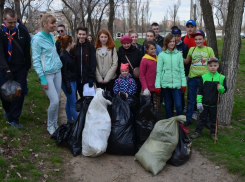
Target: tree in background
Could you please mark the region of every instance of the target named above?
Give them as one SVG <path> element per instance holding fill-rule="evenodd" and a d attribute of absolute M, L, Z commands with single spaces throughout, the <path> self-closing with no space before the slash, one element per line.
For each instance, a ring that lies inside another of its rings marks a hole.
<path fill-rule="evenodd" d="M 0 0 L 0 23 L 2 24 L 3 15 L 2 17 L 3 14 L 3 12 L 5 1 L 6 0 Z"/>
<path fill-rule="evenodd" d="M 171 20 L 175 21 L 174 22 L 174 25 L 176 25 L 176 22 L 178 10 L 181 4 L 181 0 L 177 0 L 179 1 L 175 4 L 173 4 L 173 7 L 169 7 L 169 13 Z"/>

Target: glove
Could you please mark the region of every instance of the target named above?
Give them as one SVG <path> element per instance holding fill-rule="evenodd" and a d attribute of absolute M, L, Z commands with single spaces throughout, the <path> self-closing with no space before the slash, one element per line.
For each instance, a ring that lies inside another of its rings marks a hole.
<path fill-rule="evenodd" d="M 145 96 L 149 96 L 150 95 L 150 91 L 146 88 L 143 92 L 144 97 Z"/>
<path fill-rule="evenodd" d="M 5 76 L 6 81 L 13 80 L 14 78 L 12 74 L 12 72 L 7 72 Z"/>
<path fill-rule="evenodd" d="M 183 94 L 186 92 L 186 87 L 181 87 L 181 90 Z"/>
<path fill-rule="evenodd" d="M 89 86 L 90 88 L 93 87 L 93 80 L 91 79 L 88 80 Z"/>
<path fill-rule="evenodd" d="M 203 106 L 203 104 L 201 103 L 197 103 L 197 109 L 198 109 L 200 113 L 202 113 L 204 109 Z"/>
<path fill-rule="evenodd" d="M 161 88 L 156 88 L 155 91 L 155 93 L 160 94 L 161 90 Z"/>

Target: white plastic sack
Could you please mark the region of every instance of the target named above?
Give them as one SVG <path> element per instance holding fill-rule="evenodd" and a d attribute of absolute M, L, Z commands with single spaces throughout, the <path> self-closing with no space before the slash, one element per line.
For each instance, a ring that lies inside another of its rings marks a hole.
<path fill-rule="evenodd" d="M 82 154 L 85 156 L 97 156 L 105 152 L 106 151 L 108 138 L 110 134 L 111 130 L 111 119 L 109 114 L 107 110 L 107 105 L 111 105 L 111 101 L 107 100 L 103 97 L 103 91 L 101 88 L 97 88 L 95 96 L 91 102 L 88 109 L 86 116 L 85 122 L 85 126 L 83 130 L 82 137 Z"/>

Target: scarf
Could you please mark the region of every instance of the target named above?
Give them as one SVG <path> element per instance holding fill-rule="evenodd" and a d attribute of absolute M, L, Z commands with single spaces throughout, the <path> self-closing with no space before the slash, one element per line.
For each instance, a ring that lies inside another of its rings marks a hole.
<path fill-rule="evenodd" d="M 157 54 L 156 56 L 155 54 L 156 58 L 153 57 L 147 54 L 145 54 L 143 58 L 144 58 L 158 62 L 157 61 Z"/>
<path fill-rule="evenodd" d="M 16 33 L 17 28 L 15 27 L 11 35 L 10 32 L 6 26 L 6 24 L 4 23 L 2 24 L 3 28 L 4 31 L 7 36 L 8 40 L 8 55 L 9 53 L 8 61 L 10 61 L 12 53 L 12 43 L 13 37 Z"/>

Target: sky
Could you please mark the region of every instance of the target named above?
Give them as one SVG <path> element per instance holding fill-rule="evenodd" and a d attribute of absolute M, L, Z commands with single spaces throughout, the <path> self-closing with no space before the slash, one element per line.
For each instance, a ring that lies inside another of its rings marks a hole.
<path fill-rule="evenodd" d="M 152 14 L 151 18 L 151 22 L 155 21 L 157 22 L 161 22 L 164 18 L 164 16 L 169 8 L 169 7 L 173 7 L 173 4 L 178 2 L 176 1 L 178 0 L 151 0 L 150 3 L 150 11 Z M 177 16 L 179 17 L 179 20 L 184 20 L 186 21 L 190 19 L 190 0 L 181 0 L 181 4 L 179 8 Z M 51 7 L 56 10 L 58 10 L 62 8 L 62 5 L 61 0 L 56 0 L 52 3 Z M 140 0 L 144 3 L 146 3 L 147 0 Z"/>

